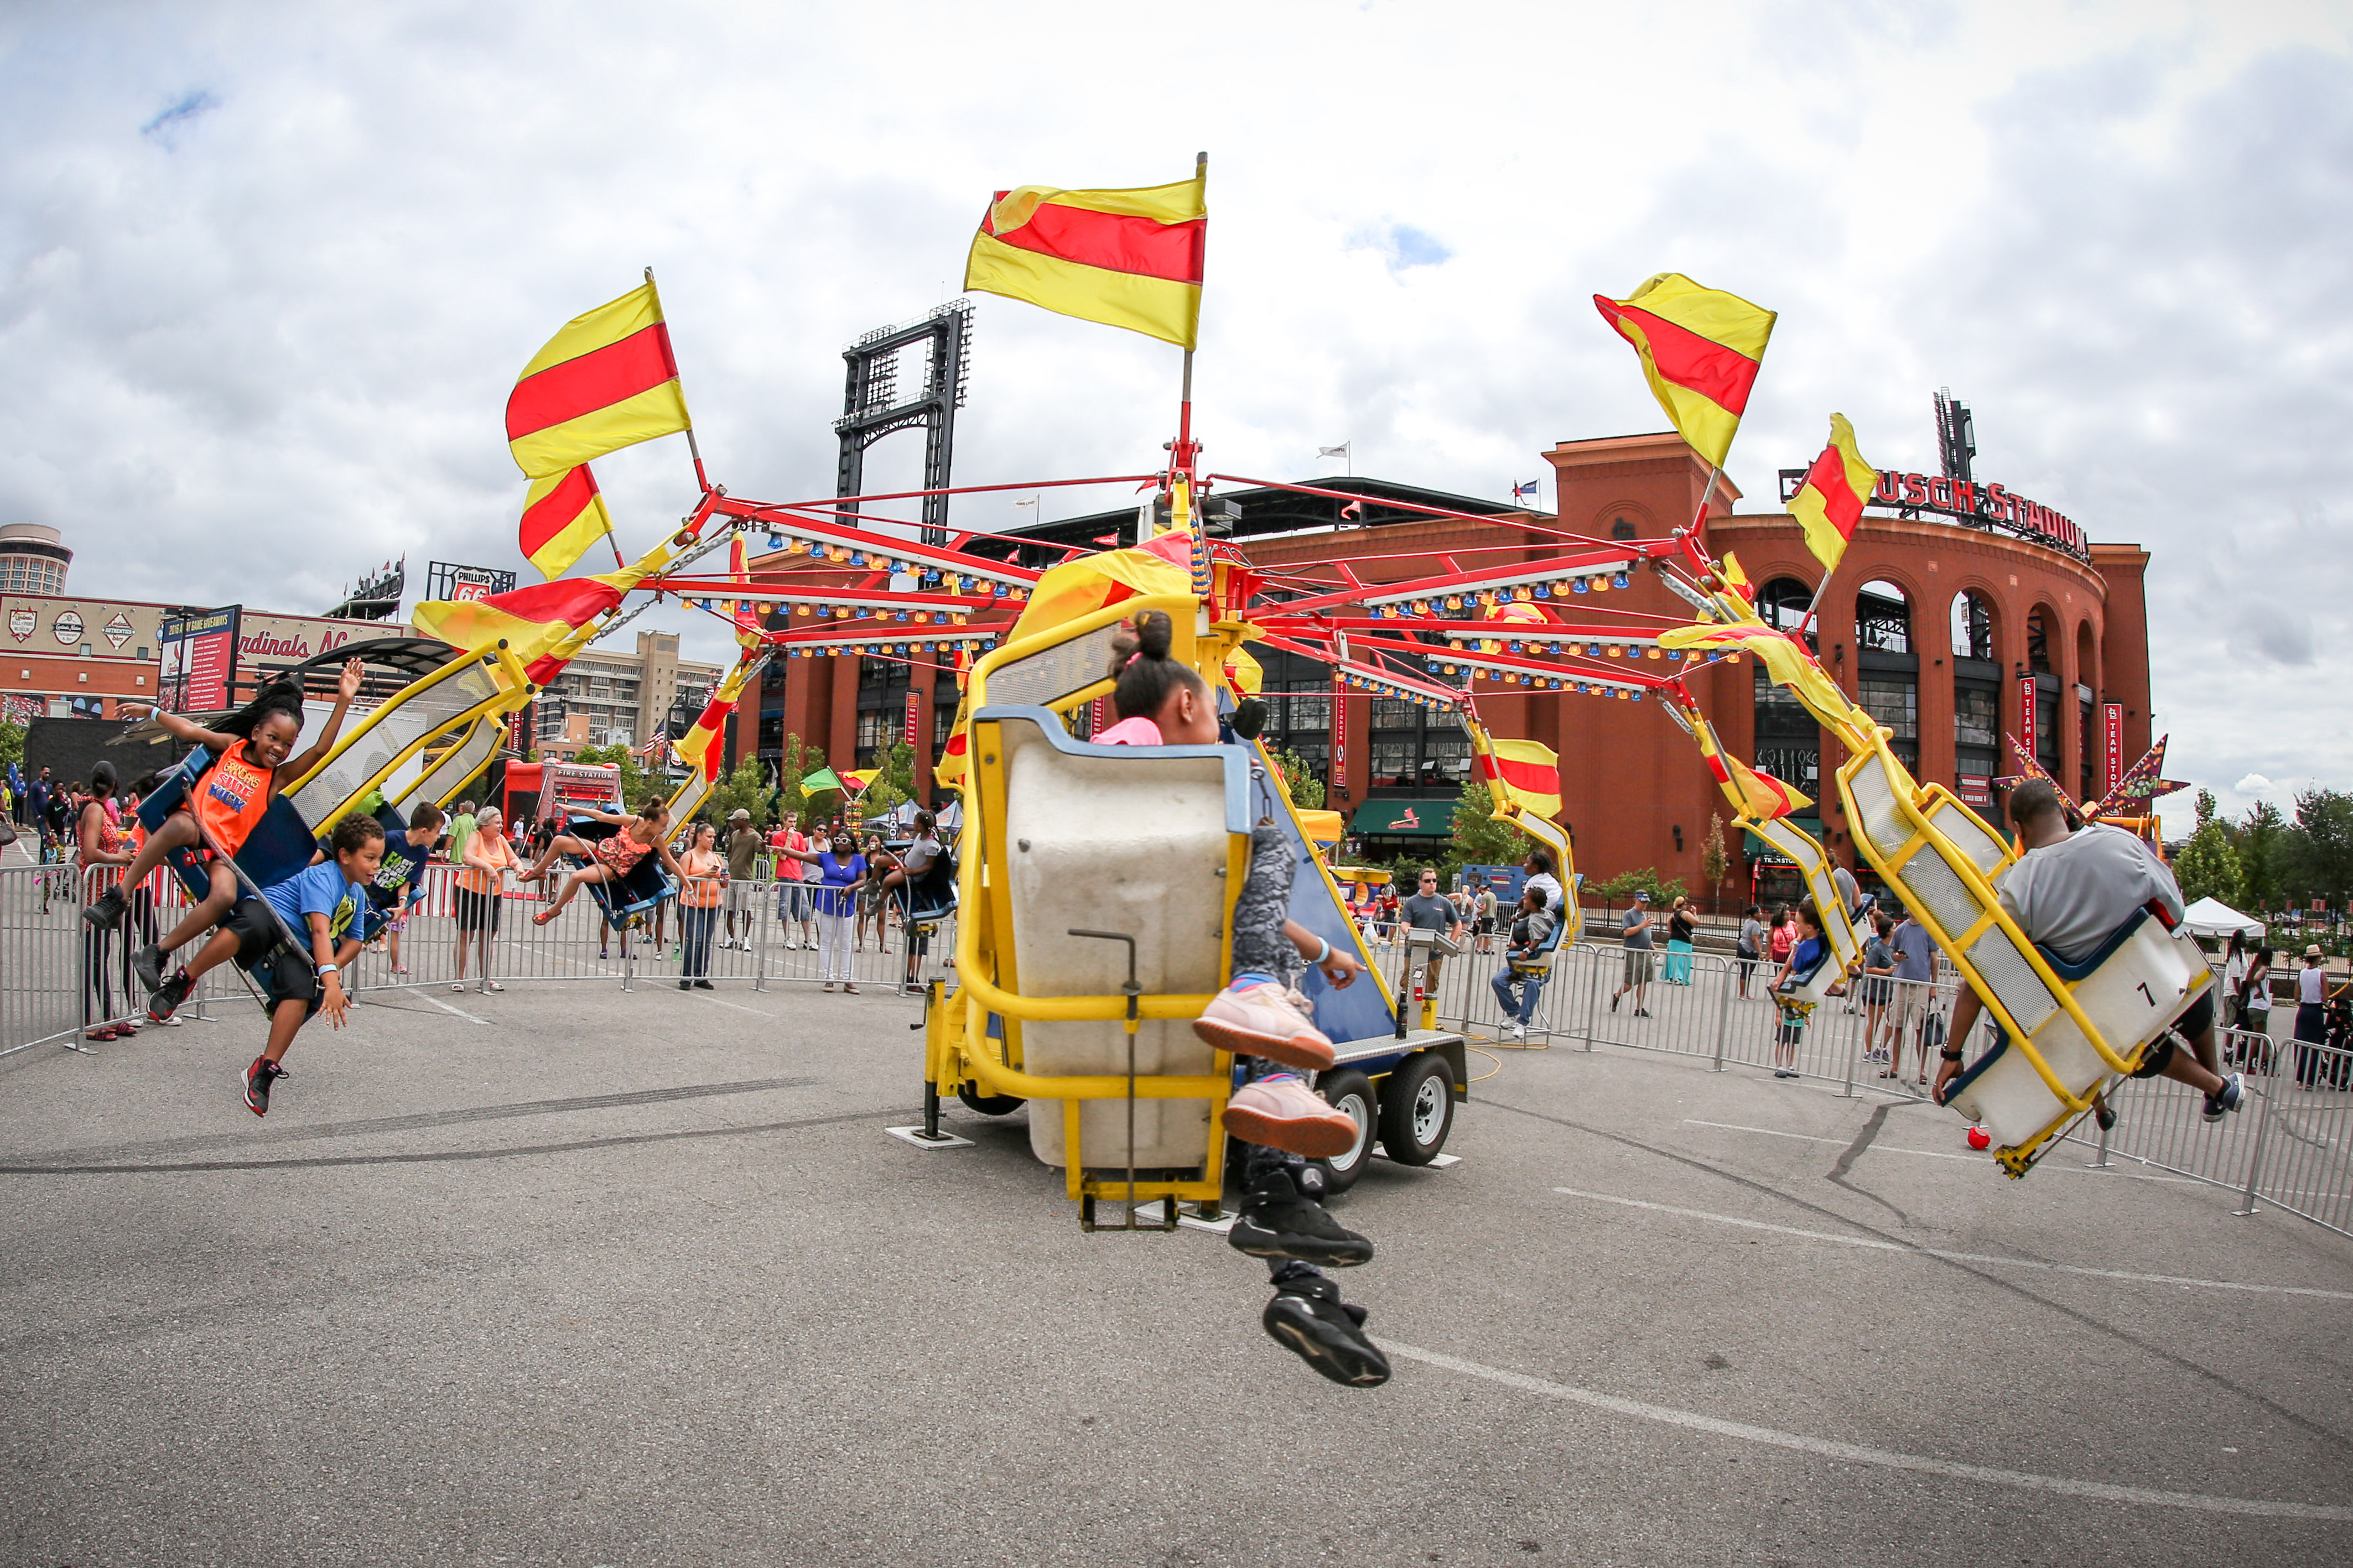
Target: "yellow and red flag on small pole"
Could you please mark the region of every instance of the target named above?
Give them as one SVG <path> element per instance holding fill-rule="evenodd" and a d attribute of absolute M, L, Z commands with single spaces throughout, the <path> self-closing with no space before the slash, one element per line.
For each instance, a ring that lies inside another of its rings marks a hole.
<path fill-rule="evenodd" d="M 1826 575 L 1834 571 L 1878 482 L 1877 472 L 1860 456 L 1852 425 L 1842 415 L 1831 414 L 1829 444 L 1808 469 L 1803 483 L 1788 504 L 1788 511 L 1800 522 L 1809 549 L 1824 565 Z"/>
<path fill-rule="evenodd" d="M 1030 184 L 996 193 L 971 246 L 964 288 L 1020 300 L 1056 312 L 1131 330 L 1192 350 L 1196 345 L 1206 242 L 1206 172 L 1203 164 L 1191 180 L 1155 187 L 1075 191 Z"/>
<path fill-rule="evenodd" d="M 762 616 L 753 600 L 740 597 L 730 605 L 730 614 L 738 645 L 747 649 L 757 647 L 763 639 Z M 744 587 L 749 587 L 747 550 L 744 535 L 737 533 L 731 537 L 729 568 L 730 576 Z"/>
<path fill-rule="evenodd" d="M 666 542 L 620 571 L 583 578 L 567 578 L 469 601 L 428 601 L 417 606 L 411 619 L 418 631 L 470 652 L 484 653 L 502 641 L 523 664 L 531 681 L 543 686 L 598 633 L 605 616 L 618 607 L 630 591 L 668 564 L 673 552 Z"/>
<path fill-rule="evenodd" d="M 1595 294 L 1594 302 L 1604 319 L 1636 349 L 1652 392 L 1678 432 L 1715 468 L 1723 468 L 1778 315 L 1736 296 L 1703 287 L 1682 274 L 1669 272 L 1651 277 L 1623 301 Z"/>
<path fill-rule="evenodd" d="M 554 479 L 577 466 L 618 448 L 669 434 L 692 431 L 661 307 L 649 268 L 645 285 L 571 321 L 527 363 L 510 396 L 505 419 L 512 451 L 522 471 L 533 479 Z"/>
<path fill-rule="evenodd" d="M 600 538 L 612 539 L 613 528 L 608 510 L 589 468 L 585 463 L 553 476 L 531 481 L 519 527 L 518 547 L 528 561 L 550 581 L 562 577 Z"/>

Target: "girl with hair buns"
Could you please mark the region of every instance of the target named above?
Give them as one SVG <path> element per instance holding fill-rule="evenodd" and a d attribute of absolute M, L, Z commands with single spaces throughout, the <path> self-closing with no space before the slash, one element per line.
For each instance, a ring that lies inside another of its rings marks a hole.
<path fill-rule="evenodd" d="M 241 848 L 280 791 L 311 770 L 332 749 L 349 705 L 360 689 L 364 667 L 353 658 L 342 668 L 332 711 L 315 742 L 299 755 L 290 755 L 303 724 L 303 690 L 299 681 L 280 679 L 243 709 L 208 730 L 178 714 L 153 709 L 153 719 L 174 738 L 206 749 L 215 760 L 186 791 L 186 802 L 152 831 L 117 884 L 83 910 L 83 918 L 97 929 L 111 930 L 120 923 L 130 908 L 124 889 L 139 884 L 176 851 L 198 850 L 232 858 Z M 215 859 L 210 868 L 210 892 L 162 942 L 143 947 L 133 958 L 133 969 L 150 993 L 162 987 L 164 964 L 169 954 L 204 932 L 227 913 L 238 898 L 238 877 L 226 859 Z"/>
<path fill-rule="evenodd" d="M 1336 989 L 1351 984 L 1359 969 L 1356 961 L 1286 917 L 1296 863 L 1290 839 L 1278 826 L 1262 826 L 1252 834 L 1250 865 L 1231 921 L 1231 982 L 1193 1026 L 1203 1040 L 1256 1063 L 1227 1105 L 1225 1127 L 1248 1145 L 1241 1212 L 1228 1239 L 1237 1249 L 1268 1259 L 1275 1295 L 1261 1315 L 1266 1331 L 1335 1384 L 1377 1386 L 1390 1375 L 1385 1355 L 1364 1335 L 1365 1310 L 1345 1303 L 1316 1264 L 1345 1267 L 1368 1261 L 1374 1247 L 1324 1214 L 1323 1171 L 1310 1161 L 1347 1151 L 1357 1138 L 1355 1122 L 1313 1092 L 1298 1074 L 1333 1066 L 1333 1044 L 1308 1018 L 1306 999 L 1290 988 L 1290 975 L 1313 963 Z M 1200 674 L 1171 657 L 1174 625 L 1163 612 L 1145 612 L 1113 642 L 1112 701 L 1119 721 L 1095 739 L 1105 745 L 1216 745 L 1223 742 L 1214 695 Z"/>

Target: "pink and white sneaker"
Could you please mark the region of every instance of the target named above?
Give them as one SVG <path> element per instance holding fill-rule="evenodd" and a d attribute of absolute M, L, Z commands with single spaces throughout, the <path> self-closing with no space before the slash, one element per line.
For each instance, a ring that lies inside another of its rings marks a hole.
<path fill-rule="evenodd" d="M 1253 1056 L 1303 1070 L 1322 1072 L 1334 1065 L 1333 1043 L 1292 1003 L 1283 985 L 1263 983 L 1230 985 L 1214 998 L 1193 1026 L 1198 1037 L 1218 1047 L 1236 1054 Z"/>
<path fill-rule="evenodd" d="M 1242 1141 L 1313 1158 L 1328 1158 L 1347 1152 L 1356 1143 L 1360 1132 L 1354 1120 L 1324 1100 L 1296 1077 L 1284 1075 L 1251 1081 L 1234 1092 L 1228 1104 L 1224 1119 L 1227 1131 Z"/>

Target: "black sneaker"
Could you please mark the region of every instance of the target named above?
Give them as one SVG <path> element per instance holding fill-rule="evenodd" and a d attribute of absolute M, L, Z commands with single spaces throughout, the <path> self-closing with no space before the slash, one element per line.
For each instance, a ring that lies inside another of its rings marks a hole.
<path fill-rule="evenodd" d="M 132 969 L 146 991 L 153 993 L 162 989 L 164 983 L 163 965 L 167 956 L 158 945 L 151 943 L 142 946 L 132 958 Z"/>
<path fill-rule="evenodd" d="M 153 988 L 147 1003 L 147 1016 L 157 1024 L 167 1022 L 194 989 L 195 982 L 182 970 Z"/>
<path fill-rule="evenodd" d="M 715 985 L 706 979 L 697 979 L 692 984 L 694 987 L 709 991 L 715 990 Z"/>
<path fill-rule="evenodd" d="M 2112 1131 L 2118 1122 L 2117 1113 L 2104 1097 L 2095 1102 L 2094 1112 L 2095 1123 L 2101 1131 Z"/>
<path fill-rule="evenodd" d="M 1645 1018 L 1649 1018 L 1652 1016 L 1649 1014 L 1646 1008 L 1638 1007 L 1635 1012 L 1635 1016 Z"/>
<path fill-rule="evenodd" d="M 1367 1239 L 1339 1226 L 1317 1201 L 1300 1194 L 1288 1171 L 1276 1170 L 1260 1178 L 1243 1200 L 1240 1214 L 1228 1235 L 1231 1247 L 1252 1257 L 1291 1258 L 1328 1267 L 1354 1267 L 1371 1260 L 1375 1247 Z"/>
<path fill-rule="evenodd" d="M 2202 1119 L 2210 1123 L 2221 1122 L 2226 1112 L 2234 1112 L 2242 1110 L 2245 1095 L 2242 1075 L 2235 1072 L 2225 1078 L 2221 1092 L 2206 1099 L 2202 1111 Z"/>
<path fill-rule="evenodd" d="M 259 1058 L 242 1075 L 245 1101 L 257 1116 L 267 1115 L 271 1087 L 275 1080 L 288 1076 L 282 1068 L 266 1058 Z"/>
<path fill-rule="evenodd" d="M 1262 1324 L 1269 1334 L 1328 1379 L 1344 1386 L 1374 1387 L 1387 1382 L 1391 1372 L 1384 1353 L 1363 1334 L 1366 1310 L 1341 1302 L 1336 1284 L 1320 1275 L 1282 1284 L 1262 1314 Z"/>
<path fill-rule="evenodd" d="M 1609 1002 L 1609 1009 L 1613 1012 L 1617 1011 L 1622 993 L 1613 993 Z"/>
<path fill-rule="evenodd" d="M 691 989 L 692 983 L 687 979 L 681 978 L 678 983 L 678 988 L 683 990 Z"/>
<path fill-rule="evenodd" d="M 110 888 L 82 910 L 82 918 L 93 927 L 102 930 L 111 930 L 121 923 L 128 912 L 127 901 L 119 885 Z"/>

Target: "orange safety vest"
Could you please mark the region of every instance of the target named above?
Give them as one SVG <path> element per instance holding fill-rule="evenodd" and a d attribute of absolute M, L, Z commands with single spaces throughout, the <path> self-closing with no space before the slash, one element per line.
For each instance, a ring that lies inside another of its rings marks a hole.
<path fill-rule="evenodd" d="M 234 856 L 259 823 L 272 797 L 273 772 L 249 760 L 248 742 L 241 741 L 223 753 L 199 782 L 192 810 L 212 846 Z"/>

